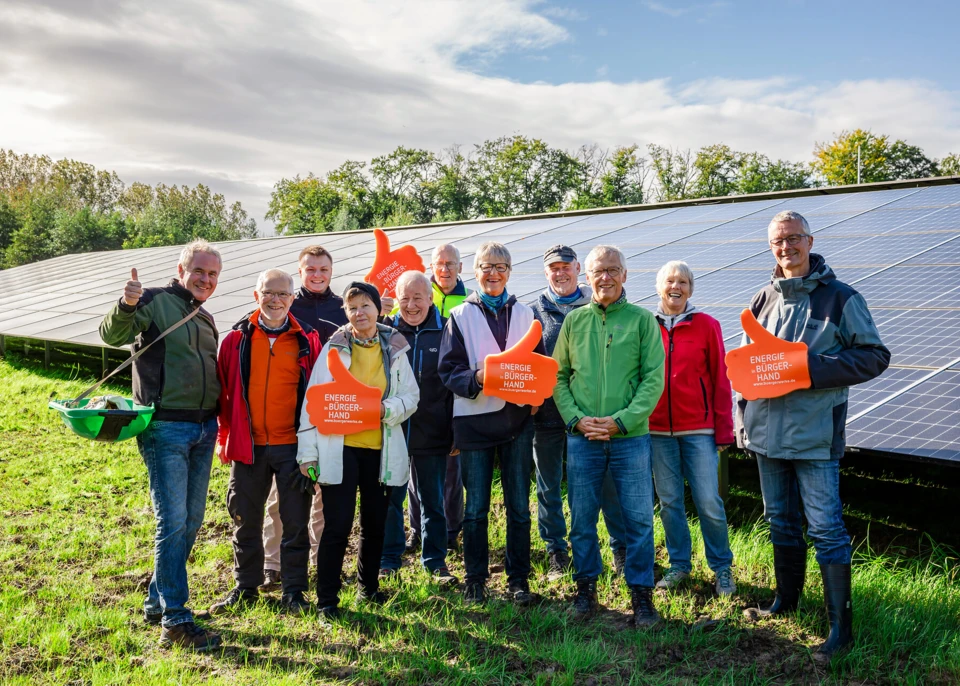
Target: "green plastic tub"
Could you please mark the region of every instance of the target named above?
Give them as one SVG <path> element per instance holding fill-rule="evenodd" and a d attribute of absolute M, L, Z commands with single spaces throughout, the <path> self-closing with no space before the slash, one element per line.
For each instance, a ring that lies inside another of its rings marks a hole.
<path fill-rule="evenodd" d="M 57 411 L 68 428 L 83 438 L 107 442 L 118 442 L 135 437 L 148 427 L 154 412 L 154 406 L 141 406 L 122 396 L 110 395 L 108 399 L 112 401 L 121 409 L 86 409 L 86 405 L 94 398 L 87 398 L 77 402 L 69 400 L 53 400 L 48 403 L 48 407 Z"/>

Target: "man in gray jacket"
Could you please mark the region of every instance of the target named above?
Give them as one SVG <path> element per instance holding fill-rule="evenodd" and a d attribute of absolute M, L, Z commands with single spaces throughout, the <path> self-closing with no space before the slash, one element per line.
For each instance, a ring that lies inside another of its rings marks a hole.
<path fill-rule="evenodd" d="M 822 256 L 811 252 L 814 240 L 806 220 L 795 211 L 777 213 L 768 226 L 768 241 L 777 262 L 770 283 L 753 298 L 750 309 L 764 328 L 782 340 L 807 343 L 811 386 L 776 398 L 747 401 L 737 395 L 737 444 L 757 458 L 766 520 L 769 524 L 773 546 L 777 594 L 772 605 L 759 614 L 778 615 L 796 610 L 805 578 L 806 546 L 802 530 L 801 505 L 807 520 L 807 533 L 813 541 L 821 571 L 830 626 L 829 638 L 817 651 L 827 658 L 853 641 L 850 583 L 851 544 L 843 522 L 839 488 L 839 460 L 844 454 L 848 387 L 876 378 L 887 368 L 890 358 L 861 294 L 838 280 Z"/>

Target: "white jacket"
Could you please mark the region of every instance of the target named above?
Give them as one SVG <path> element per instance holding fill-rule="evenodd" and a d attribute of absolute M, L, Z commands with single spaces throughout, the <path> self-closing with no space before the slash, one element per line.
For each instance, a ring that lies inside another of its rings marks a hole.
<path fill-rule="evenodd" d="M 401 424 L 416 412 L 420 392 L 406 354 L 410 346 L 402 334 L 388 326 L 377 324 L 384 357 L 384 367 L 387 377 L 387 388 L 383 402 L 385 413 L 381 423 L 383 434 L 380 467 L 380 481 L 389 486 L 404 486 L 409 479 L 409 458 Z M 322 435 L 310 421 L 305 401 L 301 413 L 297 459 L 300 464 L 317 462 L 318 484 L 342 484 L 344 435 Z M 344 326 L 333 334 L 323 349 L 314 367 L 307 387 L 334 381 L 325 363 L 328 352 L 332 347 L 337 350 L 345 366 L 349 369 L 351 364 L 351 349 L 346 331 Z"/>

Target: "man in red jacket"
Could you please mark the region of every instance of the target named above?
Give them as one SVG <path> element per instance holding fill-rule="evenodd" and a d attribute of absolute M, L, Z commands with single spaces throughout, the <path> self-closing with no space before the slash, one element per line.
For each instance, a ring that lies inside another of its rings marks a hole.
<path fill-rule="evenodd" d="M 254 295 L 259 308 L 232 328 L 220 348 L 217 364 L 220 381 L 218 451 L 221 461 L 232 464 L 226 504 L 234 524 L 233 540 L 236 587 L 210 609 L 212 614 L 234 610 L 258 599 L 258 588 L 263 578 L 264 552 L 262 538 L 264 507 L 272 481 L 276 479 L 283 532 L 280 549 L 283 607 L 299 615 L 310 607 L 302 594 L 308 587 L 309 542 L 307 528 L 313 493 L 312 483 L 304 481 L 296 461 L 298 425 L 307 382 L 321 347 L 317 333 L 307 324 L 301 325 L 289 312 L 294 296 L 294 278 L 280 269 L 269 269 L 259 276 Z"/>

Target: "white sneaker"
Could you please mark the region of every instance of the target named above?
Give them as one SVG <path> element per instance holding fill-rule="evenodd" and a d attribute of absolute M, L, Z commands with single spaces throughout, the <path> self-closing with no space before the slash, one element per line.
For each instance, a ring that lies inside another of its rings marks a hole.
<path fill-rule="evenodd" d="M 665 589 L 672 589 L 680 585 L 685 580 L 690 577 L 690 573 L 671 568 L 664 575 L 656 584 L 656 588 Z"/>
<path fill-rule="evenodd" d="M 733 579 L 731 570 L 728 568 L 717 573 L 716 576 L 715 589 L 718 596 L 727 597 L 734 595 L 737 591 L 737 587 Z"/>

